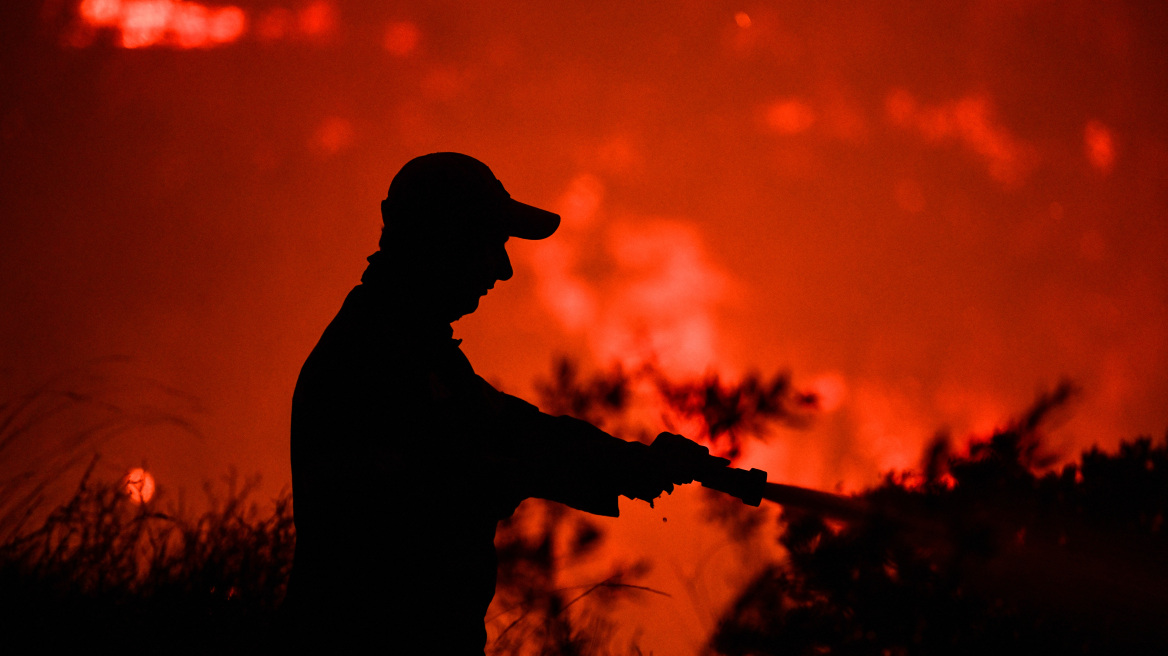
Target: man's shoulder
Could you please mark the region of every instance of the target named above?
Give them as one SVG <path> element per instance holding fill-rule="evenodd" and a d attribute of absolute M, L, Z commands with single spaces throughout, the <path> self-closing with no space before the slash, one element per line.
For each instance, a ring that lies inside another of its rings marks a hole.
<path fill-rule="evenodd" d="M 359 284 L 347 296 L 338 312 L 326 328 L 301 369 L 298 388 L 320 383 L 332 387 L 354 381 L 364 386 L 376 380 L 382 383 L 402 383 L 429 378 L 432 372 L 449 370 L 451 361 L 465 361 L 455 342 L 450 339 L 449 326 L 433 326 L 417 324 L 409 315 Z"/>

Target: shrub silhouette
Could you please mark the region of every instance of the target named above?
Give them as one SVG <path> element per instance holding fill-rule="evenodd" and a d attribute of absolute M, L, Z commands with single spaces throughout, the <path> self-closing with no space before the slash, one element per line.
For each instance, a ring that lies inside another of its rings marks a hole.
<path fill-rule="evenodd" d="M 71 500 L 54 510 L 38 530 L 9 540 L 0 550 L 0 609 L 11 631 L 42 652 L 61 652 L 104 644 L 123 644 L 128 640 L 157 640 L 156 644 L 185 653 L 267 651 L 291 566 L 294 541 L 290 494 L 281 494 L 267 514 L 247 500 L 255 481 L 237 487 L 230 476 L 226 498 L 217 499 L 208 487 L 211 508 L 193 522 L 155 510 L 153 504 L 135 505 L 117 484 L 91 481 L 92 462 Z"/>
<path fill-rule="evenodd" d="M 499 584 L 489 620 L 496 638 L 487 648 L 491 654 L 592 654 L 641 653 L 636 645 L 617 645 L 612 638 L 614 622 L 610 616 L 616 601 L 645 594 L 666 594 L 635 583 L 653 564 L 645 557 L 613 565 L 604 577 L 568 587 L 560 587 L 556 574 L 594 556 L 605 539 L 602 529 L 587 514 L 553 503 L 533 499 L 524 502 L 514 516 L 500 525 L 495 539 L 499 558 Z M 803 426 L 814 399 L 794 391 L 784 373 L 765 380 L 757 375 L 748 375 L 739 384 L 727 384 L 716 376 L 686 381 L 674 381 L 650 365 L 630 371 L 617 367 L 583 376 L 574 362 L 563 358 L 554 363 L 550 378 L 537 382 L 540 409 L 552 414 L 568 414 L 593 423 L 625 439 L 651 440 L 656 432 L 629 419 L 640 390 L 650 389 L 655 405 L 695 421 L 701 434 L 690 436 L 712 446 L 714 450 L 736 455 L 742 441 L 776 424 Z M 710 517 L 738 530 L 738 537 L 745 538 L 743 527 L 756 527 L 762 515 L 752 512 L 738 501 L 713 492 L 709 497 Z"/>
<path fill-rule="evenodd" d="M 1088 653 L 1150 653 L 1168 648 L 1168 633 L 1162 621 L 1168 602 L 1168 543 L 1162 525 L 1168 502 L 1168 438 L 1156 445 L 1147 437 L 1124 442 L 1113 455 L 1094 448 L 1058 472 L 1039 473 L 1048 463 L 1041 456 L 1043 420 L 1070 397 L 1071 387 L 1064 385 L 1042 398 L 1019 421 L 972 447 L 968 456 L 944 456 L 946 449 L 935 447 L 923 481 L 893 474 L 863 496 L 877 512 L 873 520 L 842 526 L 818 517 L 785 510 L 782 543 L 790 555 L 788 565 L 772 567 L 755 578 L 723 618 L 708 651 L 725 655 L 854 653 L 887 654 Z"/>
<path fill-rule="evenodd" d="M 789 558 L 764 569 L 740 594 L 713 634 L 707 651 L 729 655 L 831 653 L 956 654 L 1027 648 L 1037 652 L 1094 653 L 1122 648 L 1137 652 L 1168 645 L 1160 619 L 1168 603 L 1168 550 L 1163 525 L 1168 496 L 1168 443 L 1143 438 L 1123 443 L 1115 454 L 1091 449 L 1075 464 L 1053 472 L 1042 452 L 1044 422 L 1071 397 L 1072 388 L 1062 385 L 1006 429 L 972 446 L 967 456 L 953 456 L 943 435 L 929 449 L 920 475 L 888 475 L 882 484 L 862 496 L 876 511 L 868 521 L 843 523 L 784 508 L 781 543 Z M 196 517 L 160 510 L 163 499 L 136 506 L 116 483 L 95 481 L 93 460 L 70 500 L 51 511 L 37 530 L 9 529 L 0 545 L 0 605 L 12 645 L 33 640 L 37 651 L 51 652 L 146 641 L 180 653 L 283 652 L 279 610 L 290 571 L 295 540 L 290 493 L 264 504 L 250 502 L 256 482 L 227 477 L 225 495 L 208 485 L 209 510 Z M 614 645 L 614 602 L 639 595 L 662 594 L 637 583 L 652 561 L 617 562 L 595 579 L 564 583 L 559 573 L 597 556 L 606 537 L 590 516 L 547 502 L 528 500 L 497 532 L 500 583 L 488 620 L 493 638 L 487 653 L 535 655 L 641 653 L 635 644 Z M 650 366 L 631 372 L 616 369 L 585 376 L 564 359 L 539 386 L 541 408 L 587 419 L 627 438 L 648 439 L 653 432 L 628 419 L 637 394 L 649 389 L 663 409 L 697 423 L 699 439 L 730 455 L 774 426 L 805 425 L 816 400 L 792 389 L 786 376 L 749 376 L 734 385 L 713 377 L 692 381 L 672 381 Z M 711 493 L 706 514 L 735 540 L 752 541 L 766 515 Z M 23 494 L 2 513 L 9 527 L 24 526 L 47 483 L 35 479 L 36 494 Z M 3 447 L 12 451 L 17 420 L 0 425 Z M 35 399 L 24 398 L 1 407 L 28 412 Z M 114 426 L 127 426 L 131 415 L 114 413 Z M 183 424 L 162 412 L 150 420 Z"/>
<path fill-rule="evenodd" d="M 83 446 L 100 444 L 93 436 L 141 425 L 173 424 L 189 428 L 181 416 L 147 407 L 147 412 L 100 401 L 101 392 L 91 390 L 83 394 L 58 391 L 60 383 L 0 406 L 7 413 L 0 446 L 11 449 L 21 438 L 22 417 L 43 421 L 58 413 L 99 406 L 102 416 L 69 435 L 69 459 L 54 467 L 49 476 L 4 481 L 19 492 L 22 482 L 34 486 L 4 512 L 10 526 L 0 546 L 0 608 L 14 640 L 33 641 L 39 651 L 58 651 L 152 639 L 180 653 L 281 651 L 279 606 L 286 588 L 294 546 L 291 495 L 282 494 L 263 510 L 250 500 L 255 480 L 240 486 L 229 476 L 223 498 L 207 487 L 210 510 L 191 520 L 180 511 L 160 512 L 161 499 L 135 506 L 117 483 L 94 480 L 94 459 L 69 500 L 53 510 L 36 530 L 21 530 L 43 496 L 78 459 Z M 499 585 L 489 622 L 495 636 L 487 651 L 496 654 L 584 654 L 621 652 L 611 639 L 613 602 L 628 595 L 661 594 L 636 583 L 650 564 L 642 559 L 614 564 L 604 576 L 563 587 L 556 573 L 595 556 L 605 538 L 601 529 L 585 514 L 540 500 L 529 500 L 498 529 Z M 783 375 L 762 383 L 756 376 L 736 388 L 715 378 L 676 384 L 649 367 L 628 374 L 616 368 L 584 378 L 568 359 L 555 365 L 550 380 L 540 384 L 540 404 L 548 412 L 570 414 L 602 424 L 619 424 L 628 411 L 632 384 L 646 381 L 678 413 L 710 418 L 704 438 L 716 437 L 733 449 L 748 423 L 752 428 L 795 417 L 788 409 L 800 406 Z M 630 429 L 633 438 L 649 439 L 651 431 Z M 623 651 L 639 653 L 634 644 Z"/>

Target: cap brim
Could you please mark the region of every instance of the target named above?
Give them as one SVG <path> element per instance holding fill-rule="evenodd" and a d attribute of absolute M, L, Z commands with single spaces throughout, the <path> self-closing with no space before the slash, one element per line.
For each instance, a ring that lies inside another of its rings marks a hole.
<path fill-rule="evenodd" d="M 509 198 L 502 218 L 503 226 L 509 236 L 530 240 L 537 240 L 544 239 L 552 235 L 559 226 L 561 219 L 559 215 Z"/>

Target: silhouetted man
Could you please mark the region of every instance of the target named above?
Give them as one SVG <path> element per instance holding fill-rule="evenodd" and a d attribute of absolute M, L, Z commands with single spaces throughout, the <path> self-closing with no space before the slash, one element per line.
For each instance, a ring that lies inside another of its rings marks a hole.
<path fill-rule="evenodd" d="M 485 642 L 484 616 L 495 589 L 496 559 L 493 541 L 497 522 L 509 516 L 524 498 L 552 499 L 592 514 L 618 516 L 618 495 L 649 500 L 694 477 L 685 465 L 661 463 L 645 445 L 621 441 L 578 419 L 548 416 L 521 399 L 499 392 L 476 374 L 453 337 L 450 323 L 473 311 L 493 285 L 514 275 L 505 247 L 508 238 L 544 239 L 558 228 L 559 216 L 513 200 L 486 165 L 466 155 L 435 152 L 409 161 L 394 178 L 382 207 L 383 229 L 378 252 L 303 366 L 293 399 L 292 458 L 297 546 L 289 602 L 302 648 L 327 650 L 367 643 L 399 653 L 482 654 Z"/>

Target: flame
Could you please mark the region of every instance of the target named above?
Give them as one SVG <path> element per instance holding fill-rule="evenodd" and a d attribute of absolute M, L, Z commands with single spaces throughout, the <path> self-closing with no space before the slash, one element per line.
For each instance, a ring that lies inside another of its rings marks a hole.
<path fill-rule="evenodd" d="M 153 476 L 148 472 L 142 468 L 132 468 L 124 478 L 121 486 L 123 490 L 129 497 L 132 503 L 140 505 L 149 502 L 155 494 L 155 481 Z"/>
<path fill-rule="evenodd" d="M 341 117 L 333 116 L 327 118 L 319 124 L 310 141 L 310 145 L 317 150 L 327 155 L 333 155 L 350 146 L 354 138 L 354 130 L 351 122 Z"/>
<path fill-rule="evenodd" d="M 1086 124 L 1084 132 L 1084 147 L 1088 161 L 1096 170 L 1105 175 L 1110 173 L 1115 163 L 1116 155 L 1114 141 L 1111 130 L 1101 122 L 1093 120 Z"/>
<path fill-rule="evenodd" d="M 709 258 L 702 234 L 687 220 L 656 217 L 626 217 L 613 222 L 604 213 L 604 185 L 597 177 L 583 173 L 574 178 L 556 205 L 563 221 L 555 238 L 540 243 L 531 255 L 538 297 L 545 310 L 568 332 L 585 335 L 594 358 L 606 363 L 617 362 L 630 369 L 651 362 L 670 375 L 700 374 L 723 360 L 721 338 L 717 325 L 718 306 L 727 299 L 731 278 Z"/>
<path fill-rule="evenodd" d="M 934 105 L 920 104 L 913 95 L 904 89 L 895 89 L 886 96 L 885 105 L 886 115 L 893 125 L 915 131 L 927 141 L 939 143 L 956 141 L 985 160 L 990 176 L 1000 182 L 1012 185 L 1022 181 L 1033 166 L 1033 155 L 1030 148 L 996 120 L 990 99 L 984 94 L 971 94 L 955 100 Z"/>
<path fill-rule="evenodd" d="M 298 13 L 298 22 L 301 32 L 309 38 L 319 40 L 326 40 L 331 37 L 338 27 L 337 11 L 333 3 L 322 0 L 318 0 L 302 8 Z"/>
<path fill-rule="evenodd" d="M 196 2 L 186 2 L 179 0 L 83 0 L 78 7 L 78 15 L 84 23 L 94 28 L 110 28 L 119 31 L 118 45 L 125 48 L 139 48 L 155 46 L 167 46 L 185 49 L 213 47 L 237 41 L 247 28 L 247 17 L 241 8 L 233 6 L 211 8 Z"/>
<path fill-rule="evenodd" d="M 777 133 L 791 135 L 805 132 L 816 122 L 817 116 L 813 109 L 806 103 L 797 99 L 785 99 L 771 104 L 766 113 L 767 126 Z"/>

